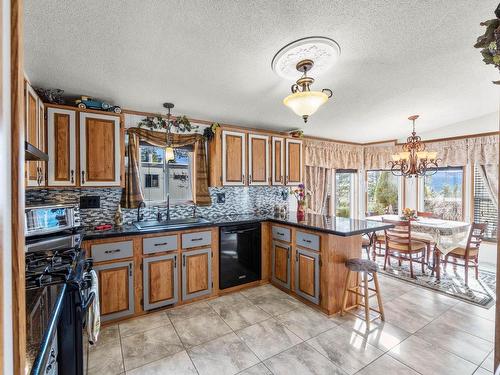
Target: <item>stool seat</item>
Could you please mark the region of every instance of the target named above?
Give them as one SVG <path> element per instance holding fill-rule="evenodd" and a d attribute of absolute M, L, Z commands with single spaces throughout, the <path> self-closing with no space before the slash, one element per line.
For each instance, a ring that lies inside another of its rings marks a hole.
<path fill-rule="evenodd" d="M 351 271 L 356 272 L 377 272 L 378 270 L 378 265 L 376 262 L 366 259 L 356 258 L 352 258 L 354 259 L 348 259 L 345 263 L 346 267 Z"/>

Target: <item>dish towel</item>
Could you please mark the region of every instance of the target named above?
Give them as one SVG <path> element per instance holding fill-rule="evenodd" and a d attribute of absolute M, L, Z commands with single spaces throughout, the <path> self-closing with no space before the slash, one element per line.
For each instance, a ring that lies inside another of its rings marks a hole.
<path fill-rule="evenodd" d="M 88 294 L 94 293 L 95 297 L 93 302 L 89 309 L 87 316 L 87 331 L 90 344 L 95 344 L 97 342 L 100 330 L 100 316 L 99 295 L 99 291 L 98 278 L 96 272 L 93 270 L 90 271 L 91 281 L 91 287 Z"/>

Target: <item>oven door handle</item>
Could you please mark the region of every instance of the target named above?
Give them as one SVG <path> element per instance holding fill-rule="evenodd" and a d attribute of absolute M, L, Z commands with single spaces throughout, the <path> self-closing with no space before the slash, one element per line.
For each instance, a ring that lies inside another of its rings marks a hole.
<path fill-rule="evenodd" d="M 95 298 L 95 293 L 93 292 L 91 292 L 88 297 L 84 300 L 83 295 L 82 293 L 82 302 L 83 300 L 82 307 L 82 311 L 85 315 L 86 313 L 88 308 L 93 302 Z"/>

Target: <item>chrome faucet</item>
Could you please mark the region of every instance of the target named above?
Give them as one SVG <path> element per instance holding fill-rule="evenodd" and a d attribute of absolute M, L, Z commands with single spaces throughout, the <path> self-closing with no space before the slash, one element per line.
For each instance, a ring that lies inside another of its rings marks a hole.
<path fill-rule="evenodd" d="M 166 200 L 167 205 L 166 220 L 169 221 L 170 221 L 170 196 L 171 195 L 167 194 L 167 202 Z"/>
<path fill-rule="evenodd" d="M 144 201 L 141 201 L 138 206 L 137 213 L 137 221 L 139 222 L 144 219 L 144 215 L 142 214 L 141 213 L 140 209 L 146 207 L 146 205 Z"/>

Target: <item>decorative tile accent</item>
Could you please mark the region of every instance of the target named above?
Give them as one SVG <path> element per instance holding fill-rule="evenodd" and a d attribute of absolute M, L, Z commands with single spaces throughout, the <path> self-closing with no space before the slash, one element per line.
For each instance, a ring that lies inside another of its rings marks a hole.
<path fill-rule="evenodd" d="M 212 205 L 208 207 L 197 207 L 196 212 L 197 216 L 208 218 L 226 215 L 257 214 L 272 214 L 276 203 L 287 204 L 287 201 L 282 199 L 289 188 L 276 186 L 252 186 L 250 187 L 225 187 L 209 188 L 212 201 Z M 101 207 L 97 209 L 81 209 L 82 226 L 91 227 L 104 223 L 112 223 L 121 198 L 122 188 L 62 188 L 60 189 L 26 189 L 26 205 L 31 205 L 56 202 L 79 204 L 80 196 L 97 195 L 101 196 Z M 193 205 L 171 205 L 170 213 L 172 219 L 192 216 L 193 210 Z M 137 209 L 122 209 L 125 223 L 130 223 L 136 220 Z M 142 210 L 145 220 L 155 220 L 158 209 L 156 205 Z M 225 193 L 225 203 L 217 203 L 217 193 Z M 160 210 L 165 213 L 166 209 L 161 206 Z"/>

